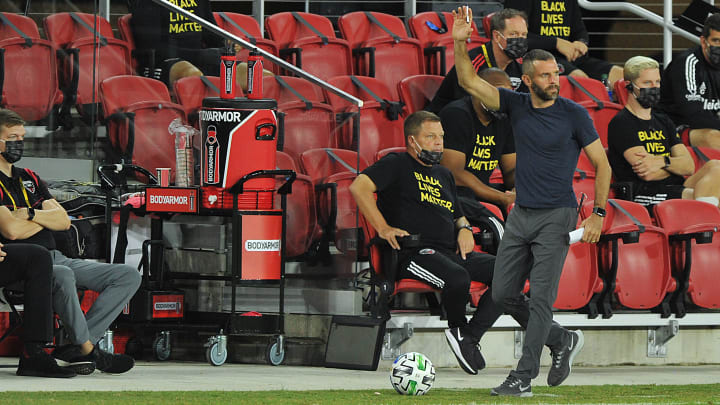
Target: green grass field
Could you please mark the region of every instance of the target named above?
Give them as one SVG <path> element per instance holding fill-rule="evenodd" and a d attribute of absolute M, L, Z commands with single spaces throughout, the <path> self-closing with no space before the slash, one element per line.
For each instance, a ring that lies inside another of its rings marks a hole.
<path fill-rule="evenodd" d="M 594 386 L 533 387 L 533 398 L 500 398 L 489 396 L 489 389 L 466 389 L 460 390 L 438 389 L 431 390 L 428 395 L 419 397 L 401 396 L 390 390 L 370 391 L 268 391 L 234 392 L 213 391 L 163 392 L 0 392 L 0 405 L 61 404 L 169 404 L 173 405 L 188 404 L 198 405 L 205 404 L 369 404 L 497 404 L 513 403 L 536 404 L 626 404 L 633 403 L 656 404 L 720 404 L 720 384 L 700 385 L 636 385 L 622 386 L 616 385 Z"/>

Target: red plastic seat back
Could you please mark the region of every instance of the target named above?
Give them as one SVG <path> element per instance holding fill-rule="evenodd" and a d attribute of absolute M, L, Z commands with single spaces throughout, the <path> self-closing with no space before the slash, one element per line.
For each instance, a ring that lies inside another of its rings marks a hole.
<path fill-rule="evenodd" d="M 0 107 L 12 109 L 28 121 L 33 121 L 41 119 L 49 114 L 55 106 L 62 102 L 63 96 L 59 89 L 56 61 L 56 49 L 53 44 L 46 40 L 40 38 L 37 26 L 33 20 L 27 17 L 10 13 L 2 14 L 16 27 L 32 40 L 32 45 L 28 46 L 25 40 L 14 30 L 4 24 L 0 24 L 0 46 L 3 50 L 2 61 L 0 65 L 0 72 L 3 76 L 2 84 L 0 88 Z"/>
<path fill-rule="evenodd" d="M 433 11 L 429 11 L 416 14 L 408 19 L 408 26 L 413 37 L 417 38 L 423 47 L 434 46 L 438 41 L 450 39 L 450 44 L 452 47 L 452 29 L 454 25 L 454 19 L 451 12 L 440 12 L 444 19 L 447 30 L 444 34 L 433 29 L 426 23 L 428 22 L 438 28 L 442 28 L 442 24 L 437 12 Z M 471 35 L 471 42 L 477 42 L 481 37 L 477 26 L 473 20 L 472 24 L 473 32 Z"/>
<path fill-rule="evenodd" d="M 602 291 L 602 282 L 599 278 L 599 274 L 597 262 L 597 248 L 596 244 L 578 243 L 571 245 L 565 260 L 559 284 L 557 296 L 553 306 L 558 309 L 567 310 L 576 310 L 582 308 L 588 304 L 594 293 Z M 584 218 L 580 216 L 578 218 L 578 228 Z"/>
<path fill-rule="evenodd" d="M 175 172 L 175 157 L 174 138 L 168 133 L 168 125 L 177 117 L 186 123 L 186 116 L 183 107 L 170 101 L 169 91 L 164 83 L 154 79 L 125 75 L 106 79 L 100 85 L 100 99 L 105 115 L 108 120 L 108 136 L 114 148 L 124 155 L 130 155 L 133 162 L 153 172 L 159 167 L 170 167 L 172 179 Z M 120 117 L 110 117 L 116 113 L 134 113 L 133 120 Z"/>
<path fill-rule="evenodd" d="M 130 21 L 132 17 L 132 14 L 126 14 L 120 17 L 119 17 L 117 21 L 118 29 L 121 39 L 128 43 L 131 50 L 135 49 L 136 47 L 134 42 L 134 38 L 130 26 Z"/>
<path fill-rule="evenodd" d="M 353 83 L 351 76 L 339 76 L 329 79 L 328 83 L 364 101 L 371 102 L 377 101 L 371 95 Z M 385 83 L 373 77 L 361 76 L 353 76 L 358 80 L 373 93 L 382 100 L 394 101 L 398 101 L 393 92 L 392 93 Z M 353 106 L 353 104 L 331 92 L 324 90 L 326 98 L 331 106 L 337 110 Z"/>
<path fill-rule="evenodd" d="M 407 150 L 405 146 L 401 146 L 403 147 L 393 147 L 381 150 L 376 153 L 374 161 L 377 161 L 381 159 L 387 155 L 391 153 L 403 153 Z"/>
<path fill-rule="evenodd" d="M 573 77 L 573 79 L 595 97 L 601 101 L 611 102 L 607 89 L 603 83 L 596 79 L 580 77 Z M 560 91 L 559 95 L 563 97 L 571 99 L 577 102 L 587 101 L 591 101 L 592 99 L 580 89 L 571 83 L 568 76 L 564 75 L 560 77 Z"/>
<path fill-rule="evenodd" d="M 292 186 L 292 193 L 287 195 L 287 212 L 292 213 L 286 217 L 286 233 L 285 256 L 290 257 L 297 257 L 307 252 L 313 241 L 320 235 L 320 229 L 317 222 L 316 205 L 316 200 L 313 183 L 309 176 L 298 173 L 295 181 Z M 276 157 L 276 164 L 278 169 L 298 171 L 296 164 L 293 158 L 286 153 L 278 151 Z M 275 194 L 275 206 L 280 207 L 280 196 Z M 278 179 L 278 185 L 284 181 Z"/>
<path fill-rule="evenodd" d="M 377 25 L 372 23 L 362 10 L 342 15 L 338 20 L 338 24 L 342 37 L 348 41 L 353 49 L 360 47 L 365 42 L 372 39 L 388 38 L 389 34 Z M 370 12 L 381 24 L 396 35 L 403 39 L 409 38 L 404 24 L 400 18 L 388 14 L 376 12 Z"/>
<path fill-rule="evenodd" d="M 625 106 L 627 102 L 629 96 L 629 92 L 625 84 L 625 80 L 619 80 L 614 83 L 613 88 L 614 92 L 614 96 L 618 104 Z"/>
<path fill-rule="evenodd" d="M 405 104 L 408 114 L 421 110 L 432 100 L 443 79 L 443 76 L 431 75 L 414 75 L 401 80 L 398 85 L 398 90 L 401 101 Z"/>
<path fill-rule="evenodd" d="M 695 172 L 699 171 L 709 160 L 720 160 L 720 150 L 712 148 L 704 147 L 688 146 L 687 149 L 694 161 L 695 165 Z"/>
<path fill-rule="evenodd" d="M 280 76 L 280 78 L 297 92 L 309 101 L 315 103 L 326 103 L 325 95 L 322 88 L 313 84 L 305 79 L 287 76 Z M 301 101 L 292 91 L 281 85 L 275 77 L 267 76 L 263 78 L 263 97 L 268 98 L 275 99 L 279 105 L 284 103 Z"/>
<path fill-rule="evenodd" d="M 684 240 L 671 243 L 671 251 L 678 278 L 687 277 L 688 281 L 687 293 L 693 303 L 703 308 L 714 309 L 720 308 L 720 286 L 717 282 L 717 267 L 720 262 L 720 208 L 707 203 L 693 200 L 684 200 L 676 199 L 664 201 L 654 206 L 655 217 L 658 221 L 658 225 L 664 228 L 670 236 L 677 234 L 684 234 L 703 231 L 712 233 L 712 243 L 698 244 L 696 240 L 691 240 L 691 261 L 688 275 L 681 273 L 686 264 L 686 248 Z"/>
<path fill-rule="evenodd" d="M 281 12 L 268 16 L 265 21 L 265 26 L 269 38 L 275 41 L 279 49 L 283 49 L 288 48 L 291 43 L 298 40 L 309 37 L 314 38 L 319 38 L 316 33 L 295 19 L 291 12 Z M 336 38 L 335 32 L 329 19 L 323 16 L 315 14 L 302 12 L 297 12 L 305 21 L 328 38 Z"/>
<path fill-rule="evenodd" d="M 220 78 L 215 76 L 204 76 L 202 77 L 194 76 L 192 77 L 185 77 L 175 81 L 173 87 L 175 96 L 177 100 L 185 109 L 188 116 L 193 123 L 197 123 L 197 112 L 201 109 L 203 99 L 207 97 L 219 97 L 219 88 L 221 87 Z M 236 87 L 236 96 L 243 97 L 242 89 Z M 211 83 L 214 88 L 207 85 L 205 80 Z"/>
<path fill-rule="evenodd" d="M 337 174 L 347 172 L 355 174 L 360 172 L 368 167 L 368 162 L 362 156 L 358 156 L 357 152 L 342 149 L 324 148 L 307 150 L 300 155 L 300 163 L 304 173 L 307 173 L 313 180 L 314 184 L 320 184 L 325 182 L 328 177 Z"/>
<path fill-rule="evenodd" d="M 221 28 L 251 43 L 254 41 L 256 46 L 276 56 L 278 55 L 278 45 L 272 40 L 264 38 L 258 22 L 251 16 L 237 13 L 225 12 L 213 12 L 215 23 Z M 249 50 L 243 49 L 236 55 L 240 61 L 248 61 Z M 265 69 L 278 73 L 278 69 L 276 65 L 266 60 L 265 59 L 264 64 Z"/>
<path fill-rule="evenodd" d="M 603 103 L 603 108 L 600 108 L 594 101 L 583 101 L 578 104 L 586 108 L 593 122 L 595 128 L 598 133 L 602 145 L 607 149 L 608 145 L 608 127 L 609 123 L 615 116 L 619 112 L 624 108 L 621 105 L 607 101 Z"/>
<path fill-rule="evenodd" d="M 61 48 L 65 48 L 75 41 L 82 39 L 92 39 L 93 35 L 91 32 L 73 20 L 70 13 L 58 13 L 47 16 L 43 21 L 46 34 L 51 41 Z M 101 35 L 108 39 L 113 39 L 114 35 L 111 25 L 106 19 L 99 15 L 83 13 L 76 13 L 74 14 Z"/>

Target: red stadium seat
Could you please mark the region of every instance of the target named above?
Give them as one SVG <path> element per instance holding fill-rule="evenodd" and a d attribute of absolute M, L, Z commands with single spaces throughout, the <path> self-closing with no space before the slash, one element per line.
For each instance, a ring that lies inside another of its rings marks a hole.
<path fill-rule="evenodd" d="M 609 123 L 615 115 L 623 109 L 621 105 L 610 102 L 603 102 L 599 104 L 594 101 L 589 100 L 578 102 L 581 106 L 585 107 L 593 121 L 595 129 L 598 133 L 602 145 L 607 149 L 608 145 L 608 127 Z"/>
<path fill-rule="evenodd" d="M 263 78 L 264 96 L 277 100 L 278 104 L 280 135 L 278 142 L 278 149 L 287 153 L 299 162 L 299 157 L 302 152 L 310 149 L 335 147 L 338 143 L 336 131 L 335 112 L 331 106 L 325 103 L 324 94 L 320 88 L 303 79 L 283 76 L 276 76 Z"/>
<path fill-rule="evenodd" d="M 278 151 L 276 157 L 277 169 L 293 170 L 298 174 L 292 186 L 292 193 L 287 195 L 287 212 L 292 213 L 286 217 L 286 233 L 285 256 L 291 258 L 301 257 L 307 252 L 314 241 L 320 238 L 321 230 L 317 222 L 316 201 L 313 180 L 308 176 L 300 173 L 295 161 L 292 157 L 283 152 Z M 279 195 L 276 194 L 276 206 L 279 206 Z M 282 180 L 278 179 L 278 183 L 282 183 Z"/>
<path fill-rule="evenodd" d="M 624 307 L 634 309 L 659 309 L 665 317 L 670 315 L 670 306 L 666 296 L 676 290 L 676 282 L 671 275 L 671 263 L 666 230 L 653 225 L 649 213 L 642 205 L 629 201 L 610 199 L 607 208 L 607 215 L 604 220 L 599 248 L 599 263 L 605 287 L 597 300 L 601 305 L 600 311 L 605 318 L 612 315 L 614 299 Z M 582 207 L 583 218 L 592 215 L 593 201 L 588 201 Z"/>
<path fill-rule="evenodd" d="M 398 85 L 398 90 L 401 101 L 405 104 L 406 108 L 408 114 L 424 109 L 430 102 L 433 98 L 443 80 L 443 76 L 429 75 L 414 75 L 401 80 Z"/>
<path fill-rule="evenodd" d="M 376 299 L 371 301 L 371 310 L 375 316 L 390 317 L 389 299 L 399 293 L 424 293 L 428 299 L 431 313 L 438 314 L 442 313 L 434 293 L 441 292 L 426 283 L 413 279 L 395 277 L 398 270 L 398 252 L 388 246 L 386 242 L 378 237 L 376 232 L 361 214 L 359 220 L 363 234 L 363 238 L 369 245 L 369 268 L 372 287 L 379 287 L 379 296 L 372 295 Z M 470 287 L 470 297 L 472 304 L 476 307 L 480 298 L 487 290 L 487 286 L 483 283 L 472 281 Z"/>
<path fill-rule="evenodd" d="M 65 106 L 75 105 L 79 113 L 84 116 L 90 116 L 95 104 L 99 103 L 97 92 L 100 83 L 107 78 L 115 76 L 132 74 L 131 58 L 129 46 L 127 42 L 114 38 L 112 28 L 107 20 L 97 15 L 81 13 L 59 13 L 50 15 L 43 20 L 45 32 L 51 42 L 62 51 L 61 64 L 62 79 L 65 90 Z"/>
<path fill-rule="evenodd" d="M 359 150 L 362 157 L 371 162 L 378 151 L 386 148 L 404 145 L 403 126 L 403 120 L 398 116 L 401 109 L 399 103 L 390 101 L 392 95 L 386 85 L 377 79 L 363 76 L 340 76 L 329 80 L 328 83 L 364 101 L 364 106 L 358 109 L 339 97 L 329 92 L 325 92 L 331 105 L 339 114 L 356 117 L 351 124 L 346 124 L 340 130 L 341 146 L 346 149 Z M 359 120 L 356 118 L 359 109 Z"/>
<path fill-rule="evenodd" d="M 425 74 L 423 52 L 419 41 L 408 37 L 404 23 L 397 17 L 386 14 L 374 12 L 352 12 L 341 16 L 338 20 L 338 26 L 343 37 L 347 39 L 354 53 L 356 65 L 355 74 L 375 77 L 385 83 L 394 95 L 393 99 L 398 100 L 397 85 L 403 78 L 413 75 Z"/>
<path fill-rule="evenodd" d="M 686 298 L 693 304 L 701 308 L 714 309 L 720 308 L 720 285 L 717 281 L 717 271 L 720 260 L 720 210 L 715 206 L 701 201 L 673 199 L 664 201 L 654 206 L 655 217 L 659 225 L 665 229 L 669 236 L 673 267 L 673 273 L 678 281 L 678 288 L 672 298 L 671 306 L 676 316 L 681 317 L 686 313 L 685 304 Z"/>
<path fill-rule="evenodd" d="M 217 26 L 239 37 L 278 57 L 278 46 L 274 41 L 264 38 L 260 29 L 259 23 L 251 16 L 236 13 L 226 12 L 215 12 L 213 13 Z M 244 49 L 236 55 L 239 61 L 248 61 L 249 50 Z M 268 61 L 264 64 L 265 69 L 272 70 L 275 74 L 279 73 L 279 68 L 274 64 Z"/>
<path fill-rule="evenodd" d="M 608 92 L 604 84 L 597 80 L 591 78 L 575 77 L 564 75 L 560 77 L 560 91 L 559 95 L 563 97 L 568 98 L 577 102 L 589 101 L 593 101 L 593 97 L 602 102 L 611 102 Z"/>
<path fill-rule="evenodd" d="M 409 18 L 408 23 L 411 34 L 420 41 L 421 46 L 423 47 L 426 60 L 426 71 L 430 73 L 444 76 L 454 65 L 454 45 L 452 37 L 452 29 L 454 22 L 453 16 L 451 12 L 430 11 L 417 14 Z M 488 39 L 480 36 L 477 27 L 473 21 L 472 25 L 473 29 L 470 39 L 470 43 L 466 44 L 469 50 L 489 41 Z"/>
<path fill-rule="evenodd" d="M 625 86 L 625 80 L 619 80 L 614 83 L 613 87 L 615 99 L 619 105 L 625 106 L 627 103 L 629 93 L 627 88 Z"/>
<path fill-rule="evenodd" d="M 708 161 L 713 160 L 720 160 L 720 150 L 712 148 L 704 147 L 689 146 L 687 148 L 690 154 L 694 161 L 695 165 L 695 172 L 701 169 Z"/>
<path fill-rule="evenodd" d="M 394 147 L 381 150 L 376 153 L 374 161 L 378 161 L 379 160 L 385 156 L 390 153 L 402 153 L 406 152 L 406 147 L 404 146 L 402 147 Z"/>
<path fill-rule="evenodd" d="M 190 77 L 185 77 L 178 80 L 173 84 L 173 90 L 178 103 L 184 107 L 190 123 L 198 127 L 199 122 L 198 117 L 198 113 L 202 106 L 203 99 L 207 97 L 219 97 L 220 78 L 215 76 L 194 76 Z M 243 97 L 242 89 L 236 87 L 236 96 Z"/>
<path fill-rule="evenodd" d="M 277 45 L 279 49 L 279 55 L 291 63 L 324 80 L 340 75 L 348 75 L 352 73 L 352 58 L 348 42 L 335 36 L 335 32 L 329 19 L 323 16 L 301 12 L 280 12 L 267 17 L 265 24 L 268 35 Z"/>
<path fill-rule="evenodd" d="M 107 123 L 107 133 L 113 147 L 124 158 L 153 172 L 159 167 L 170 167 L 173 179 L 175 172 L 175 154 L 174 139 L 168 132 L 169 123 L 177 118 L 187 121 L 184 107 L 171 102 L 169 91 L 163 82 L 145 77 L 124 75 L 109 78 L 100 83 L 100 98 Z"/>
<path fill-rule="evenodd" d="M 599 298 L 598 293 L 602 292 L 604 284 L 599 275 L 597 256 L 597 245 L 588 243 L 576 243 L 571 245 L 567 254 L 560 279 L 557 296 L 553 306 L 557 309 L 566 310 L 578 310 L 587 306 L 590 317 L 595 317 L 598 313 L 597 303 L 590 300 Z M 578 222 L 578 228 L 584 218 L 579 215 Z"/>
<path fill-rule="evenodd" d="M 325 237 L 335 241 L 335 245 L 341 252 L 357 251 L 361 256 L 365 256 L 363 247 L 358 247 L 354 244 L 358 242 L 357 223 L 357 206 L 349 190 L 350 185 L 356 177 L 358 173 L 368 167 L 367 161 L 355 152 L 341 149 L 324 148 L 307 150 L 300 155 L 301 166 L 315 184 L 318 198 L 319 222 L 323 225 Z"/>
<path fill-rule="evenodd" d="M 21 115 L 26 121 L 36 121 L 48 116 L 57 111 L 57 107 L 63 100 L 63 95 L 59 89 L 56 61 L 56 47 L 50 42 L 40 38 L 38 28 L 34 21 L 27 17 L 10 13 L 1 13 L 3 17 L 0 21 L 0 107 L 11 109 Z M 3 20 L 10 22 L 14 29 Z"/>

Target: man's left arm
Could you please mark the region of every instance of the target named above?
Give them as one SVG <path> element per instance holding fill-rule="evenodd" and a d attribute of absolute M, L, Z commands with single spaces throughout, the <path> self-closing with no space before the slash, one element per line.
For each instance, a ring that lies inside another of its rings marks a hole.
<path fill-rule="evenodd" d="M 54 231 L 61 231 L 69 229 L 71 221 L 65 209 L 54 199 L 44 200 L 42 204 L 42 209 L 35 209 L 35 217 L 31 220 L 47 229 Z"/>
<path fill-rule="evenodd" d="M 455 228 L 457 231 L 457 238 L 458 252 L 465 261 L 466 255 L 473 250 L 475 245 L 473 233 L 469 222 L 463 215 L 455 220 Z"/>
<path fill-rule="evenodd" d="M 605 209 L 607 202 L 611 176 L 611 170 L 604 148 L 599 139 L 595 140 L 583 148 L 590 161 L 594 167 L 596 175 L 594 187 L 595 189 L 594 206 Z M 598 242 L 602 231 L 603 217 L 593 214 L 584 220 L 581 226 L 585 228 L 583 235 L 582 241 L 588 243 L 594 243 Z"/>

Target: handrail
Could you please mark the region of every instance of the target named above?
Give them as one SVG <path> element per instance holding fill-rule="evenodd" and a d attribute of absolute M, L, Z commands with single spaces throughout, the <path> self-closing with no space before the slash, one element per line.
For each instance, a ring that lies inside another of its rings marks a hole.
<path fill-rule="evenodd" d="M 295 73 L 311 82 L 332 92 L 344 99 L 359 107 L 363 107 L 363 101 L 341 90 L 293 65 L 242 39 L 220 28 L 216 25 L 165 0 L 151 0 L 155 3 L 170 10 L 178 13 L 190 20 L 199 24 L 204 28 L 224 38 L 229 39 L 239 44 L 245 48 L 259 53 L 265 58 L 282 67 Z"/>
<path fill-rule="evenodd" d="M 636 15 L 664 28 L 664 39 L 663 43 L 664 53 L 664 66 L 667 67 L 672 57 L 672 41 L 670 31 L 675 33 L 695 43 L 699 43 L 698 37 L 672 24 L 672 19 L 671 10 L 672 0 L 664 0 L 664 18 L 635 4 L 627 2 L 618 3 L 610 2 L 595 2 L 587 0 L 578 0 L 578 4 L 583 8 L 595 11 L 625 11 Z"/>

